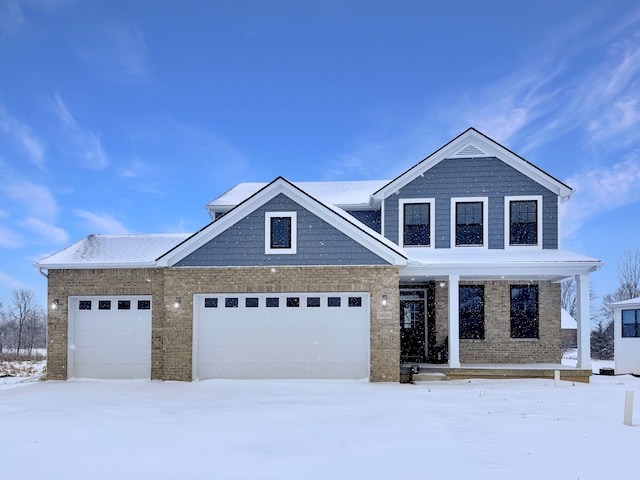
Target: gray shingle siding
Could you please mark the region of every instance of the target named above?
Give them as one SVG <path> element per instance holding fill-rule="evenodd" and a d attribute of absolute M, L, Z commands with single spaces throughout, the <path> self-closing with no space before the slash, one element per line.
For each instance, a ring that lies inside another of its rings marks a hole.
<path fill-rule="evenodd" d="M 435 248 L 451 248 L 451 198 L 460 197 L 489 197 L 488 214 L 489 218 L 488 231 L 488 246 L 492 249 L 504 249 L 504 196 L 543 195 L 543 249 L 558 249 L 558 200 L 556 195 L 541 185 L 497 158 L 477 158 L 445 159 L 397 192 L 384 200 L 384 235 L 393 242 L 398 242 L 398 211 L 399 199 L 412 198 L 435 198 Z"/>
<path fill-rule="evenodd" d="M 316 265 L 387 265 L 387 262 L 334 227 L 302 207 L 283 194 L 280 194 L 177 263 L 176 266 L 291 266 Z M 292 211 L 297 212 L 297 254 L 265 254 L 265 212 Z"/>

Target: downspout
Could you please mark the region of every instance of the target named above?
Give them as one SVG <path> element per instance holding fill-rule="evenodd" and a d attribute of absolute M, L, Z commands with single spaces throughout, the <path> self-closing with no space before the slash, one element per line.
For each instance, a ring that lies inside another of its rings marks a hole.
<path fill-rule="evenodd" d="M 48 279 L 48 274 L 45 274 L 43 271 L 43 267 L 38 267 L 38 270 L 41 275 Z"/>

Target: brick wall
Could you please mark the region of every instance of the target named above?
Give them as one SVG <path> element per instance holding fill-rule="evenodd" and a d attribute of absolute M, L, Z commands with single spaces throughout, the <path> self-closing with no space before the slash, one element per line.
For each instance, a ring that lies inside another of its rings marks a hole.
<path fill-rule="evenodd" d="M 561 363 L 560 317 L 560 285 L 549 282 L 528 282 L 539 287 L 539 339 L 511 339 L 510 334 L 510 285 L 526 283 L 515 281 L 511 282 L 501 281 L 469 282 L 461 281 L 460 285 L 484 285 L 485 305 L 485 340 L 460 340 L 460 363 L 507 363 L 516 364 L 539 363 Z M 438 332 L 438 342 L 443 341 L 448 329 L 447 288 L 436 288 L 436 321 Z"/>
<path fill-rule="evenodd" d="M 341 291 L 370 292 L 370 381 L 399 381 L 399 331 L 398 268 L 390 266 L 345 266 L 339 267 L 182 268 L 150 269 L 125 269 L 51 270 L 49 274 L 49 304 L 54 297 L 62 301 L 61 308 L 49 313 L 49 338 L 48 376 L 52 379 L 67 379 L 67 297 L 77 295 L 153 295 L 152 325 L 152 379 L 191 381 L 192 373 L 193 295 L 199 293 L 302 292 L 337 292 Z M 182 297 L 182 307 L 176 311 L 172 306 L 176 297 Z M 388 307 L 381 307 L 380 299 L 384 293 L 388 298 Z"/>

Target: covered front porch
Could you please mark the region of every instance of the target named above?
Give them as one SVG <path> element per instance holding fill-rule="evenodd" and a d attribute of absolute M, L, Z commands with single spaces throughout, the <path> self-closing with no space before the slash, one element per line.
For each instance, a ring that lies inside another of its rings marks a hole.
<path fill-rule="evenodd" d="M 432 250 L 418 261 L 412 254 L 412 262 L 400 271 L 400 288 L 401 370 L 404 375 L 419 370 L 413 375 L 430 375 L 444 379 L 487 378 L 554 378 L 556 370 L 564 380 L 588 382 L 591 374 L 589 284 L 589 275 L 601 266 L 601 261 L 564 251 L 537 251 L 533 256 L 525 252 L 457 252 Z M 560 337 L 561 316 L 560 299 L 560 281 L 575 278 L 577 289 L 577 367 L 562 365 Z"/>
<path fill-rule="evenodd" d="M 488 379 L 526 379 L 531 378 L 554 379 L 557 371 L 560 380 L 585 383 L 589 382 L 593 370 L 558 364 L 463 364 L 459 367 L 451 367 L 445 364 L 435 364 L 423 363 L 419 364 L 403 363 L 401 367 L 401 377 L 403 382 L 411 382 L 445 380 L 459 380 L 479 378 Z"/>

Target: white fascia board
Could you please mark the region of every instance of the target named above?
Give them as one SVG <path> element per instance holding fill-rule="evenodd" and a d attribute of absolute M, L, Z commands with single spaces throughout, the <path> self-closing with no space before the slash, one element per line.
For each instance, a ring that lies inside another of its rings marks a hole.
<path fill-rule="evenodd" d="M 496 157 L 515 169 L 543 186 L 560 197 L 563 201 L 568 199 L 572 194 L 573 190 L 560 182 L 509 150 L 490 139 L 474 129 L 469 129 L 456 138 L 433 153 L 411 168 L 381 189 L 374 193 L 372 197 L 374 201 L 380 200 L 389 196 L 399 190 L 436 165 L 443 160 L 454 157 L 454 153 L 471 143 L 484 152 L 480 157 Z"/>
<path fill-rule="evenodd" d="M 424 276 L 441 278 L 451 275 L 458 275 L 463 279 L 468 278 L 503 279 L 526 278 L 530 277 L 543 278 L 555 281 L 561 279 L 577 275 L 588 274 L 598 270 L 603 265 L 599 262 L 521 262 L 510 264 L 478 264 L 442 263 L 430 265 L 414 265 L 410 264 L 400 269 L 400 276 Z"/>
<path fill-rule="evenodd" d="M 393 265 L 404 265 L 408 262 L 406 257 L 397 246 L 364 225 L 360 226 L 345 218 L 338 208 L 329 206 L 312 197 L 298 187 L 281 177 L 278 178 L 257 192 L 219 219 L 212 223 L 171 251 L 158 259 L 158 266 L 171 266 L 219 235 L 265 203 L 279 194 L 284 194 L 292 200 L 338 229 L 356 241 Z"/>
<path fill-rule="evenodd" d="M 105 269 L 128 268 L 155 268 L 158 264 L 155 262 L 141 262 L 125 263 L 121 262 L 107 263 L 67 263 L 47 264 L 35 263 L 34 267 L 45 270 L 72 269 Z"/>

